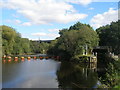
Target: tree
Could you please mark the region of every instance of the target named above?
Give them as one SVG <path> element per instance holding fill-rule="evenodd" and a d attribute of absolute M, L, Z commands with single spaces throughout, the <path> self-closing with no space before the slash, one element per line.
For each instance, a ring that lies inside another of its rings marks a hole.
<path fill-rule="evenodd" d="M 40 53 L 40 43 L 37 41 L 32 41 L 31 39 L 30 44 L 32 54 L 33 53 Z"/>
<path fill-rule="evenodd" d="M 41 53 L 43 54 L 47 53 L 49 46 L 49 45 L 50 44 L 46 43 L 43 42 L 39 44 L 40 50 L 39 48 L 40 52 Z"/>
<path fill-rule="evenodd" d="M 56 45 L 54 45 L 54 48 L 56 48 L 52 50 L 56 50 L 53 52 L 57 52 L 54 54 L 64 57 L 68 57 L 70 58 L 75 56 L 78 55 L 82 54 L 83 50 L 84 50 L 86 45 L 90 48 L 87 49 L 91 50 L 94 47 L 98 45 L 98 36 L 96 32 L 97 31 L 95 31 L 90 27 L 91 26 L 86 24 L 82 24 L 79 22 L 77 23 L 69 28 L 70 29 L 64 29 L 60 30 L 59 35 L 60 33 L 60 36 L 57 41 Z"/>
<path fill-rule="evenodd" d="M 30 43 L 29 39 L 25 38 L 22 38 L 21 41 L 21 45 L 24 53 L 26 53 L 26 54 L 31 52 Z"/>
<path fill-rule="evenodd" d="M 7 26 L 3 25 L 1 26 L 0 27 L 0 28 L 2 32 L 2 51 L 4 56 L 4 54 L 7 55 L 13 55 L 26 53 L 30 53 L 31 52 L 30 45 L 30 41 L 26 38 L 21 38 L 21 37 L 20 33 L 16 32 L 14 28 Z"/>
<path fill-rule="evenodd" d="M 97 29 L 96 30 L 99 36 L 100 40 L 100 46 L 112 46 L 112 52 L 116 53 L 114 54 L 119 54 L 120 52 L 120 42 L 119 44 L 120 40 L 120 29 L 119 28 L 120 24 L 120 20 L 116 22 L 113 22 L 109 25 L 104 26 Z"/>
<path fill-rule="evenodd" d="M 3 53 L 7 55 L 8 55 L 9 53 L 10 55 L 13 50 L 13 44 L 14 46 L 16 34 L 15 29 L 12 28 L 4 25 L 2 26 L 0 26 L 2 30 L 2 41 Z"/>
<path fill-rule="evenodd" d="M 21 48 L 22 44 L 22 41 L 20 33 L 16 33 L 15 42 L 13 46 L 13 49 L 12 54 L 17 55 L 25 53 L 24 52 L 22 46 Z"/>

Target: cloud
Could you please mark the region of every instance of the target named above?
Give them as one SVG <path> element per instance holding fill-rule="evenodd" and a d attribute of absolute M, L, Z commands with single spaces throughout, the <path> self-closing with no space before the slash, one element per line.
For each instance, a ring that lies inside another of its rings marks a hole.
<path fill-rule="evenodd" d="M 39 39 L 39 36 L 41 40 L 54 40 L 55 38 L 60 36 L 58 32 L 59 32 L 59 29 L 48 29 L 47 31 L 50 31 L 46 33 L 45 31 L 44 33 L 45 30 L 43 28 L 43 32 L 39 32 L 35 33 L 31 33 L 32 36 L 34 37 L 38 37 Z"/>
<path fill-rule="evenodd" d="M 30 22 L 32 24 L 42 24 L 59 23 L 67 23 L 80 20 L 83 19 L 84 19 L 89 15 L 82 13 L 78 13 L 72 5 L 63 0 L 62 1 L 52 0 L 6 0 L 8 1 L 4 2 L 2 6 L 6 8 L 12 9 L 18 11 L 16 12 L 22 15 L 27 18 Z M 76 3 L 80 2 L 86 4 L 82 1 L 84 0 L 77 0 L 73 1 L 73 3 Z M 87 3 L 92 0 L 86 0 Z M 68 2 L 70 2 L 69 0 Z"/>
<path fill-rule="evenodd" d="M 91 7 L 90 9 L 89 7 L 89 10 L 93 10 L 95 9 Z"/>
<path fill-rule="evenodd" d="M 59 32 L 60 29 L 48 29 L 49 32 Z"/>
<path fill-rule="evenodd" d="M 41 33 L 33 33 L 30 35 L 35 36 L 46 36 L 51 37 L 55 37 L 59 36 L 59 34 L 49 33 L 39 32 Z"/>
<path fill-rule="evenodd" d="M 119 2 L 119 0 L 93 0 L 93 2 Z"/>
<path fill-rule="evenodd" d="M 22 22 L 19 20 L 14 20 L 15 23 L 20 24 Z"/>
<path fill-rule="evenodd" d="M 56 37 L 54 38 L 61 36 L 58 34 L 50 33 L 46 36 L 51 37 Z"/>
<path fill-rule="evenodd" d="M 29 40 L 36 41 L 40 39 L 37 38 L 29 38 Z M 49 40 L 49 39 L 48 38 L 48 40 Z"/>
<path fill-rule="evenodd" d="M 69 2 L 82 5 L 86 5 L 90 4 L 93 0 L 67 0 L 65 1 Z"/>
<path fill-rule="evenodd" d="M 7 19 L 9 20 L 4 20 L 6 21 L 4 22 L 11 23 L 22 26 L 30 26 L 33 25 L 29 22 L 24 22 L 24 24 L 21 20 L 17 19 L 13 20 Z"/>
<path fill-rule="evenodd" d="M 21 24 L 22 22 L 18 19 L 16 19 L 12 20 L 9 19 L 5 20 L 5 22 L 10 23 L 17 24 Z"/>
<path fill-rule="evenodd" d="M 51 33 L 47 33 L 41 32 L 39 33 L 33 33 L 30 35 L 35 36 L 42 36 L 43 38 L 43 36 L 47 38 L 52 38 L 56 39 L 54 38 L 59 37 L 59 34 Z"/>
<path fill-rule="evenodd" d="M 109 8 L 109 10 L 108 11 L 101 14 L 98 14 L 94 16 L 93 17 L 90 22 L 91 25 L 95 28 L 100 28 L 98 27 L 103 26 L 109 24 L 113 21 L 114 21 L 114 22 L 118 20 L 118 10 L 114 10 L 113 8 Z"/>
<path fill-rule="evenodd" d="M 37 36 L 46 36 L 47 34 L 43 32 L 39 33 L 33 33 L 30 35 Z"/>
<path fill-rule="evenodd" d="M 13 17 L 18 18 L 19 18 L 19 16 L 15 14 L 12 14 Z"/>
<path fill-rule="evenodd" d="M 2 2 L 4 1 L 0 1 L 0 10 L 2 8 L 4 3 Z"/>
<path fill-rule="evenodd" d="M 29 26 L 33 25 L 29 22 L 24 22 L 24 23 L 20 25 L 24 26 Z"/>

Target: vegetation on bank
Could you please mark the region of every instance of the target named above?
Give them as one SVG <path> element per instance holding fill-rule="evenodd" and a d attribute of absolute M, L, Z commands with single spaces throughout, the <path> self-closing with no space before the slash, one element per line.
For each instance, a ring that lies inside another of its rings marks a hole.
<path fill-rule="evenodd" d="M 99 28 L 95 31 L 88 25 L 79 23 L 79 22 L 72 26 L 68 29 L 64 29 L 59 32 L 60 36 L 60 37 L 56 39 L 56 40 L 51 43 L 51 47 L 48 51 L 49 54 L 61 56 L 62 60 L 70 60 L 71 58 L 75 60 L 79 60 L 79 58 L 84 52 L 88 52 L 88 54 L 91 54 L 91 50 L 96 46 L 98 45 L 101 46 L 107 46 L 111 47 L 112 51 L 112 53 L 117 54 L 117 55 L 120 54 L 120 31 L 119 27 L 120 25 L 120 21 L 116 21 L 118 22 L 113 22 L 109 25 L 104 26 Z M 116 61 L 110 58 L 105 56 L 105 59 L 101 58 L 101 60 L 103 59 L 102 63 L 99 65 L 105 66 L 106 71 L 105 72 L 102 76 L 99 76 L 99 81 L 100 79 L 101 85 L 98 87 L 105 88 L 115 88 L 120 87 L 120 60 Z M 99 41 L 99 45 L 98 43 Z M 87 50 L 89 51 L 86 51 Z M 106 59 L 108 60 L 105 60 Z"/>
<path fill-rule="evenodd" d="M 3 25 L 2 27 L 1 25 L 2 33 L 2 54 L 5 55 L 9 55 L 14 54 L 12 55 L 16 54 L 29 53 L 30 53 L 30 41 L 26 38 L 21 38 L 21 37 L 20 33 L 16 32 L 14 28 Z"/>
<path fill-rule="evenodd" d="M 84 24 L 83 24 L 79 22 L 70 27 L 69 28 L 60 30 L 59 35 L 60 33 L 60 37 L 57 38 L 49 44 L 47 43 L 41 43 L 38 41 L 32 41 L 26 38 L 22 38 L 20 34 L 21 33 L 16 32 L 14 28 L 8 26 L 2 25 L 4 26 L 0 26 L 0 29 L 2 29 L 2 54 L 5 55 L 13 55 L 24 54 L 43 53 L 47 53 L 50 55 L 56 56 L 60 56 L 61 60 L 65 60 L 67 61 L 72 60 L 77 61 L 81 55 L 87 54 L 90 55 L 93 53 L 91 52 L 93 48 L 99 45 L 100 46 L 111 46 L 112 52 L 113 53 L 118 55 L 119 53 L 120 55 L 120 31 L 119 27 L 120 25 L 120 21 L 116 21 L 118 22 L 113 22 L 109 25 L 104 26 L 99 28 L 94 31 L 90 25 Z M 98 87 L 100 87 L 105 88 L 103 87 L 111 88 L 112 87 L 116 88 L 120 87 L 120 60 L 116 61 L 106 60 L 102 59 L 101 62 L 105 67 L 106 65 L 106 71 L 103 76 L 99 76 L 102 85 Z"/>
<path fill-rule="evenodd" d="M 99 80 L 101 83 L 102 84 L 97 87 L 100 88 L 120 88 L 120 58 L 118 61 L 114 61 L 108 64 L 106 70 L 104 74 L 100 74 L 99 79 Z"/>
<path fill-rule="evenodd" d="M 113 22 L 109 25 L 104 26 L 97 29 L 96 28 L 97 34 L 99 35 L 100 43 L 99 41 L 99 46 L 111 46 L 112 50 L 112 52 L 116 54 L 120 54 L 120 20 L 116 22 Z"/>
<path fill-rule="evenodd" d="M 53 41 L 49 44 L 44 42 L 40 43 L 39 41 L 33 41 L 26 38 L 22 38 L 20 34 L 21 33 L 16 32 L 14 28 L 7 26 L 4 25 L 0 26 L 0 28 L 2 32 L 2 53 L 6 55 L 15 55 L 22 54 L 39 53 L 46 53 L 57 56 L 61 56 L 63 59 L 75 58 L 79 59 L 79 56 L 87 53 L 88 54 L 90 55 L 93 48 L 99 45 L 102 46 L 111 46 L 112 48 L 113 53 L 118 54 L 120 53 L 120 32 L 118 28 L 119 28 L 120 21 L 116 21 L 118 22 L 112 22 L 111 25 L 107 25 L 99 28 L 94 31 L 91 26 L 87 24 L 83 24 L 79 22 L 69 27 L 70 28 L 60 30 L 59 35 L 60 33 L 60 37 L 58 37 Z"/>
<path fill-rule="evenodd" d="M 100 41 L 99 42 L 99 46 L 110 46 L 112 50 L 112 53 L 118 55 L 120 54 L 120 42 L 119 44 L 120 40 L 120 20 L 116 21 L 118 22 L 113 22 L 109 25 L 104 26 L 99 28 L 96 30 L 99 36 Z M 104 76 L 100 76 L 100 80 L 102 84 L 100 87 L 105 88 L 120 88 L 120 59 L 118 60 L 117 61 L 111 58 L 109 58 L 106 60 L 105 60 L 106 58 L 104 58 L 100 65 L 103 64 L 105 66 L 106 70 L 106 72 L 102 75 Z"/>
<path fill-rule="evenodd" d="M 4 25 L 3 25 L 1 26 L 0 27 L 0 28 L 2 32 L 2 54 L 5 55 L 14 55 L 27 54 L 42 53 L 46 53 L 46 51 L 48 48 L 49 44 L 47 43 L 40 43 L 36 41 L 29 40 L 28 38 L 22 38 L 20 33 L 16 32 L 14 28 Z"/>
<path fill-rule="evenodd" d="M 91 51 L 94 47 L 98 45 L 98 43 L 99 39 L 97 34 L 96 31 L 93 30 L 91 26 L 90 28 L 90 25 L 79 23 L 81 22 L 79 22 L 75 24 L 68 29 L 64 29 L 60 30 L 59 35 L 60 33 L 60 37 L 59 37 L 54 41 L 50 44 L 52 44 L 49 50 L 48 49 L 48 54 L 51 54 L 56 56 L 60 56 L 62 59 L 63 61 L 63 59 L 70 60 L 71 58 L 78 59 L 79 57 L 79 55 L 86 54 L 86 52 L 89 54 L 93 53 Z"/>

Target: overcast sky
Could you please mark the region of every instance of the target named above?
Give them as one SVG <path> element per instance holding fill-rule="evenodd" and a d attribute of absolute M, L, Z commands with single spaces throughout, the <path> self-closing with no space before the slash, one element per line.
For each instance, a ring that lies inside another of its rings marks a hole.
<path fill-rule="evenodd" d="M 89 24 L 95 29 L 107 24 L 109 24 L 113 21 L 117 21 L 118 19 L 118 0 L 2 0 L 4 1 L 0 1 L 0 7 L 2 11 L 0 14 L 0 22 L 1 20 L 0 25 L 7 25 L 12 27 L 16 29 L 17 32 L 21 33 L 22 37 L 27 38 L 34 40 L 36 40 L 40 38 L 42 40 L 50 40 L 54 39 L 60 35 L 58 33 L 60 29 L 67 28 L 79 21 L 79 22 Z"/>

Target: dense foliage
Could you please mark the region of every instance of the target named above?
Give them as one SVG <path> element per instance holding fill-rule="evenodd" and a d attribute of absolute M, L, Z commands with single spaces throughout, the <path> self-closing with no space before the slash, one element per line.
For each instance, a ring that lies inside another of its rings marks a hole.
<path fill-rule="evenodd" d="M 59 35 L 60 33 L 60 37 L 56 39 L 55 44 L 48 52 L 48 53 L 60 56 L 64 58 L 67 57 L 65 58 L 70 58 L 77 57 L 79 55 L 83 54 L 85 51 L 87 47 L 87 51 L 85 52 L 91 53 L 92 48 L 98 45 L 98 39 L 99 41 L 96 31 L 93 30 L 90 26 L 85 24 L 82 24 L 79 22 L 77 23 L 69 28 L 70 29 L 64 29 L 60 30 Z"/>
<path fill-rule="evenodd" d="M 14 28 L 3 25 L 2 27 L 1 25 L 2 29 L 1 27 L 2 31 L 2 49 L 3 55 L 6 54 L 4 55 L 8 55 L 15 54 L 13 55 L 17 54 L 30 53 L 31 52 L 30 45 L 30 41 L 26 38 L 21 38 L 21 35 L 17 32 L 16 32 Z"/>
<path fill-rule="evenodd" d="M 108 46 L 112 47 L 112 53 L 119 54 L 120 54 L 120 30 L 119 25 L 120 27 L 120 21 L 118 20 L 117 22 L 113 22 L 109 25 L 103 26 L 99 28 L 96 30 L 99 36 L 100 40 L 99 45 L 102 46 Z M 105 57 L 102 59 L 98 61 L 102 63 L 100 65 L 98 64 L 100 66 L 102 64 L 102 67 L 104 65 L 106 69 L 106 72 L 102 75 L 104 76 L 100 76 L 100 80 L 102 84 L 100 87 L 105 88 L 111 88 L 115 87 L 116 88 L 120 88 L 120 60 L 115 61 L 112 57 L 112 59 L 110 59 L 111 57 L 108 58 L 108 54 L 106 59 Z"/>
<path fill-rule="evenodd" d="M 99 36 L 100 40 L 100 46 L 112 46 L 112 51 L 116 54 L 120 54 L 120 42 L 119 44 L 120 40 L 120 27 L 119 29 L 120 24 L 120 20 L 116 22 L 113 22 L 109 25 L 104 26 L 99 28 L 96 30 Z"/>
<path fill-rule="evenodd" d="M 97 87 L 104 88 L 120 88 L 120 60 L 116 61 L 114 61 L 108 64 L 106 70 L 105 69 L 104 73 L 100 74 L 99 72 L 100 77 L 99 75 L 99 80 L 101 83 L 101 85 Z"/>
<path fill-rule="evenodd" d="M 20 34 L 21 33 L 16 32 L 14 28 L 8 26 L 2 25 L 4 26 L 0 26 L 0 28 L 2 32 L 2 54 L 5 55 L 13 55 L 26 54 L 41 53 L 46 53 L 47 50 L 49 45 L 46 43 L 41 43 L 36 41 L 32 41 L 26 38 L 22 38 Z"/>

